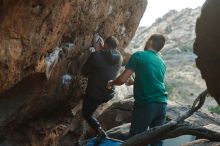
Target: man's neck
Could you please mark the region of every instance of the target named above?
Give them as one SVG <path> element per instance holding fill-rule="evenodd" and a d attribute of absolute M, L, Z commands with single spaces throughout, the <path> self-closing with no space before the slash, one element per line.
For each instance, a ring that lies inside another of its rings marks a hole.
<path fill-rule="evenodd" d="M 155 49 L 151 48 L 149 48 L 145 50 L 149 50 L 154 52 L 157 53 L 158 53 Z"/>

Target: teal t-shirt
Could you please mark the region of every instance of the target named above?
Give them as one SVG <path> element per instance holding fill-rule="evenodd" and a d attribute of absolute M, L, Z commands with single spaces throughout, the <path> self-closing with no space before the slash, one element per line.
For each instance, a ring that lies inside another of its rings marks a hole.
<path fill-rule="evenodd" d="M 162 102 L 167 103 L 167 93 L 165 89 L 164 78 L 165 73 L 166 71 L 166 67 L 162 59 L 155 51 L 151 50 L 148 50 L 144 51 L 140 51 L 133 54 L 130 58 L 127 65 L 126 66 L 127 69 L 131 69 L 135 73 L 134 88 L 134 92 L 135 104 L 144 105 L 148 103 L 155 102 Z"/>

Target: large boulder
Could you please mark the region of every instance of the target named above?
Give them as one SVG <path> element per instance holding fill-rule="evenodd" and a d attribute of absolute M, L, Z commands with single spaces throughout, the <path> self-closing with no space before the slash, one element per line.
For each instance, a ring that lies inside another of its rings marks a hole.
<path fill-rule="evenodd" d="M 108 135 L 112 138 L 120 139 L 121 140 L 125 140 L 128 138 L 128 134 L 129 132 L 132 113 L 133 101 L 130 99 L 121 102 L 117 102 L 113 104 L 103 112 L 101 116 L 99 116 L 99 120 L 102 125 L 102 127 L 108 130 Z M 198 111 L 193 114 L 193 115 L 186 119 L 184 121 L 182 124 L 186 124 L 190 127 L 191 126 L 199 127 L 208 129 L 209 130 L 214 131 L 219 133 L 220 131 L 219 124 L 220 126 L 220 116 L 218 115 L 203 111 Z M 166 118 L 168 122 L 176 119 L 183 115 L 191 109 L 191 105 L 182 105 L 177 103 L 173 101 L 168 101 L 168 105 L 167 114 Z M 182 132 L 176 133 L 178 135 L 174 135 L 168 138 L 173 138 L 181 135 L 188 134 L 196 135 L 196 133 L 184 132 L 184 127 Z M 197 137 L 199 138 L 204 138 L 201 133 L 201 135 Z M 164 135 L 169 135 L 168 133 L 172 131 L 172 127 L 171 130 Z M 211 145 L 211 141 L 210 143 L 207 143 L 207 145 Z M 216 143 L 219 145 L 219 142 Z M 142 116 L 146 116 L 148 115 L 144 115 Z"/>
<path fill-rule="evenodd" d="M 126 1 L 122 0 L 114 0 L 110 1 L 106 0 L 101 1 L 69 0 L 1 0 L 0 3 L 0 96 L 0 140 L 4 140 L 9 142 L 13 142 L 17 145 L 57 145 L 56 140 L 61 135 L 58 131 L 63 129 L 64 125 L 71 122 L 70 108 L 74 107 L 79 100 L 79 72 L 82 65 L 89 53 L 87 49 L 91 46 L 92 41 L 95 36 L 99 35 L 105 38 L 112 35 L 116 36 L 120 42 L 120 49 L 126 46 L 133 36 L 147 5 L 147 0 Z M 65 85 L 63 83 L 71 79 L 72 78 L 71 84 Z M 66 75 L 68 72 L 71 76 Z"/>
<path fill-rule="evenodd" d="M 131 98 L 120 102 L 117 102 L 111 105 L 110 107 L 103 111 L 103 112 L 98 118 L 104 129 L 105 128 L 107 130 L 122 125 L 126 123 L 130 123 L 131 121 L 132 112 L 133 108 L 133 101 Z M 187 119 L 185 121 L 194 125 L 199 126 L 205 126 L 211 124 L 218 125 L 216 126 L 220 125 L 220 116 L 216 115 L 217 114 L 212 115 L 211 113 L 202 111 L 197 111 L 191 116 Z M 191 107 L 191 105 L 182 105 L 177 103 L 173 101 L 168 101 L 168 106 L 166 118 L 167 118 L 167 121 L 173 120 L 177 118 L 187 112 Z"/>
<path fill-rule="evenodd" d="M 194 51 L 196 55 L 197 53 L 198 59 L 197 57 L 196 62 L 198 67 L 201 71 L 202 76 L 205 80 L 208 88 L 209 93 L 215 98 L 219 105 L 220 103 L 220 68 L 219 70 L 220 64 L 220 28 L 219 30 L 220 22 L 220 14 L 219 16 L 220 10 L 220 1 L 218 0 L 207 0 L 202 9 L 201 16 L 198 18 L 196 26 L 196 39 L 194 45 Z"/>
<path fill-rule="evenodd" d="M 82 54 L 84 49 L 88 48 L 91 44 L 93 36 L 97 33 L 104 37 L 107 37 L 114 34 L 120 41 L 120 48 L 125 47 L 133 36 L 146 7 L 147 1 L 143 0 L 132 1 L 132 0 L 126 2 L 122 0 L 104 1 L 88 1 L 80 0 L 76 1 L 60 0 L 46 0 L 48 1 L 40 0 L 3 0 L 0 4 L 0 16 L 1 20 L 0 25 L 0 47 L 0 85 L 1 83 L 0 93 L 2 93 L 20 81 L 25 77 L 36 72 L 36 64 L 48 53 L 52 52 L 56 46 L 57 46 L 62 42 L 69 42 L 74 43 L 75 47 L 71 49 L 76 50 L 75 55 L 78 49 L 79 55 Z"/>

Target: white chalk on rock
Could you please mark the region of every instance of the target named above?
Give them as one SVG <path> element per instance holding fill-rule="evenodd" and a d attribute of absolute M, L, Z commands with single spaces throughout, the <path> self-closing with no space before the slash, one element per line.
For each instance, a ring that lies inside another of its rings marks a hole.
<path fill-rule="evenodd" d="M 72 77 L 70 75 L 66 74 L 62 76 L 62 84 L 65 85 L 69 85 L 71 83 Z"/>
<path fill-rule="evenodd" d="M 89 50 L 91 53 L 96 51 L 97 50 L 93 47 L 90 47 Z"/>

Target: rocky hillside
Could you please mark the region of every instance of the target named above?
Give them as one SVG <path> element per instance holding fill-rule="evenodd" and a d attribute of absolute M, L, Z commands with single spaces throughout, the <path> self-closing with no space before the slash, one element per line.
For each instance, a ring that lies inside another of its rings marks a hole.
<path fill-rule="evenodd" d="M 179 12 L 175 10 L 171 10 L 166 14 L 162 17 L 157 19 L 150 27 L 141 27 L 137 30 L 135 35 L 128 47 L 128 49 L 132 49 L 133 51 L 141 49 L 145 44 L 146 39 L 152 34 L 155 33 L 161 33 L 165 35 L 167 40 L 165 48 L 169 50 L 170 49 L 175 49 L 183 47 L 184 50 L 188 47 L 192 48 L 192 45 L 195 39 L 195 29 L 196 21 L 200 14 L 201 10 L 201 8 L 192 9 L 188 8 L 187 8 L 180 11 Z"/>
<path fill-rule="evenodd" d="M 167 89 L 169 93 L 169 98 L 172 100 L 178 101 L 182 103 L 191 104 L 194 99 L 196 95 L 206 88 L 204 80 L 201 77 L 200 71 L 197 68 L 195 62 L 196 55 L 193 52 L 193 43 L 196 37 L 195 32 L 196 20 L 200 15 L 201 11 L 201 7 L 195 9 L 191 9 L 187 8 L 180 11 L 172 10 L 170 11 L 161 18 L 158 18 L 155 23 L 154 23 L 149 27 L 142 27 L 138 28 L 134 37 L 126 50 L 131 53 L 140 50 L 144 47 L 146 41 L 152 33 L 160 33 L 165 35 L 167 41 L 165 47 L 162 51 L 161 54 L 167 66 L 166 83 Z M 216 105 L 215 101 L 210 99 L 209 102 L 206 102 L 208 108 Z"/>

